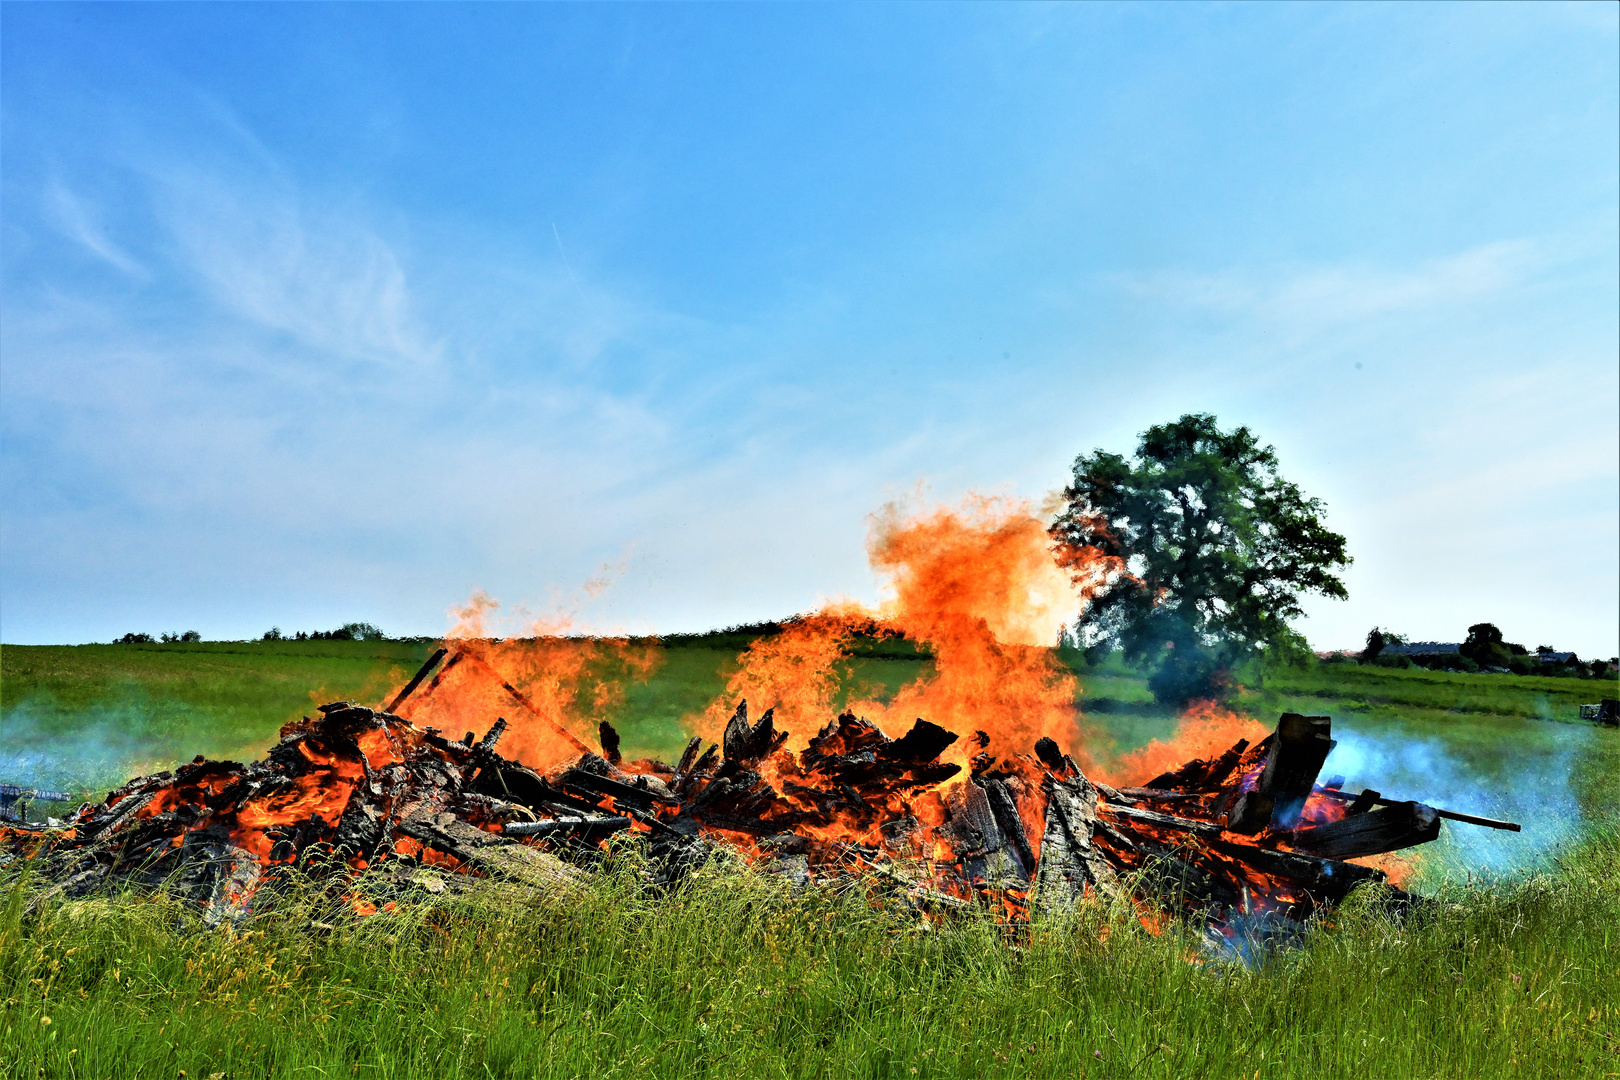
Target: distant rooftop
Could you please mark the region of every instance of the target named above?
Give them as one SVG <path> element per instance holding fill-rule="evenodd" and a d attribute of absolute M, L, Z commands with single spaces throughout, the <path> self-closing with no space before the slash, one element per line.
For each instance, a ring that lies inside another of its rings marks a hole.
<path fill-rule="evenodd" d="M 1432 655 L 1455 654 L 1459 653 L 1461 643 L 1418 642 L 1401 645 L 1386 645 L 1383 651 L 1388 653 L 1412 656 L 1427 656 Z"/>

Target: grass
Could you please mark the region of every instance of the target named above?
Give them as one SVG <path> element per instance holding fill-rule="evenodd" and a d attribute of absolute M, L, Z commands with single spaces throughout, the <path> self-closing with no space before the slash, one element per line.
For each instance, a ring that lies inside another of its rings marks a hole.
<path fill-rule="evenodd" d="M 25 915 L 29 882 L 13 871 L 0 928 L 0 1028 L 6 1045 L 0 1077 L 618 1077 L 1243 1077 L 1288 1078 L 1601 1076 L 1619 1071 L 1620 840 L 1611 832 L 1591 836 L 1548 870 L 1446 889 L 1432 912 L 1399 923 L 1356 896 L 1296 948 L 1273 953 L 1256 968 L 1212 960 L 1183 928 L 1152 937 L 1125 911 L 1092 905 L 1071 918 L 1038 923 L 1011 945 L 1004 929 L 972 916 L 934 924 L 854 895 L 790 895 L 781 884 L 744 869 L 713 864 L 674 896 L 644 888 L 629 854 L 566 897 L 517 899 L 493 886 L 420 898 L 368 919 L 326 915 L 331 897 L 293 895 L 234 930 L 202 931 L 194 915 L 162 895 L 44 903 Z"/>

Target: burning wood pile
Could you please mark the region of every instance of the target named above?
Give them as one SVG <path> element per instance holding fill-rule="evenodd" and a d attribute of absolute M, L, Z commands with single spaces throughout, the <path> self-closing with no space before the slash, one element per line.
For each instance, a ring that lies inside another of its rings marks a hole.
<path fill-rule="evenodd" d="M 174 771 L 139 778 L 69 816 L 64 829 L 0 828 L 0 860 L 33 854 L 56 890 L 77 896 L 116 882 L 172 887 L 203 905 L 209 923 L 242 916 L 284 867 L 321 865 L 346 874 L 389 862 L 551 886 L 564 883 L 616 833 L 642 833 L 660 881 L 671 884 L 719 844 L 740 850 L 799 886 L 866 880 L 925 909 L 986 902 L 1011 919 L 1072 908 L 1083 896 L 1121 897 L 1228 928 L 1256 912 L 1299 921 L 1363 883 L 1386 880 L 1382 870 L 1349 861 L 1435 840 L 1444 818 L 1501 828 L 1519 827 L 1362 792 L 1353 796 L 1316 779 L 1332 744 L 1329 718 L 1285 714 L 1271 735 L 1123 789 L 1093 781 L 1048 737 L 1026 752 L 998 760 L 983 732 L 973 734 L 967 768 L 939 760 L 960 736 L 923 719 L 897 739 L 853 713 L 839 716 L 793 754 L 769 709 L 754 722 L 741 702 L 718 744 L 693 739 L 677 763 L 624 760 L 614 728 L 601 724 L 599 754 L 564 732 L 579 753 L 545 773 L 500 755 L 506 719 L 457 740 L 395 714 L 445 654 L 442 649 L 384 710 L 337 701 L 287 728 L 261 762 L 196 760 Z M 538 715 L 519 691 L 501 681 L 515 703 Z"/>

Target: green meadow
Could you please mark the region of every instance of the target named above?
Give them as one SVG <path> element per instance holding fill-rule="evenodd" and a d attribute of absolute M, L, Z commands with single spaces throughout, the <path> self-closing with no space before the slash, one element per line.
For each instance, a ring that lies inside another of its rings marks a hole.
<path fill-rule="evenodd" d="M 203 931 L 194 914 L 160 894 L 43 901 L 24 864 L 0 871 L 0 1077 L 783 1077 L 1523 1077 L 1620 1075 L 1620 780 L 1620 732 L 1576 721 L 1576 705 L 1617 694 L 1614 683 L 1325 665 L 1269 672 L 1233 704 L 1268 724 L 1285 710 L 1331 714 L 1339 744 L 1327 768 L 1391 794 L 1524 822 L 1522 834 L 1450 826 L 1419 855 L 1416 884 L 1438 902 L 1399 919 L 1360 892 L 1295 948 L 1254 953 L 1246 964 L 1208 950 L 1189 927 L 1148 935 L 1128 910 L 1098 905 L 1012 933 L 974 914 L 933 921 L 855 893 L 798 895 L 748 868 L 719 861 L 671 896 L 648 889 L 628 848 L 565 895 L 538 896 L 491 884 L 421 880 L 393 910 L 362 919 L 314 881 L 231 930 Z M 279 642 L 5 648 L 0 654 L 0 771 L 6 779 L 97 792 L 135 772 L 205 755 L 255 755 L 286 721 L 336 697 L 378 704 L 433 649 L 431 643 Z M 629 683 L 612 716 L 632 754 L 679 752 L 685 718 L 721 694 L 745 638 L 714 636 L 670 640 L 647 679 Z M 1119 754 L 1174 732 L 1178 718 L 1154 705 L 1141 674 L 1109 662 L 1089 669 L 1075 656 L 1082 705 L 1095 738 Z M 897 687 L 929 670 L 927 657 L 884 646 L 858 648 L 842 673 L 848 690 Z"/>

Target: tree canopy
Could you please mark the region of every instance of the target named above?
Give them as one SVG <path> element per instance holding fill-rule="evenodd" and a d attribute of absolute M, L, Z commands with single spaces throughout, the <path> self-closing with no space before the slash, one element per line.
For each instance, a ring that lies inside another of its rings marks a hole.
<path fill-rule="evenodd" d="M 1076 627 L 1084 644 L 1120 648 L 1132 662 L 1157 662 L 1150 686 L 1161 700 L 1177 702 L 1218 695 L 1233 665 L 1266 652 L 1286 653 L 1306 647 L 1288 623 L 1301 615 L 1300 596 L 1311 592 L 1342 599 L 1348 594 L 1335 572 L 1350 565 L 1345 538 L 1322 525 L 1323 504 L 1280 476 L 1274 448 L 1261 445 L 1246 426 L 1224 433 L 1211 414 L 1190 414 L 1144 432 L 1132 459 L 1100 449 L 1076 459 L 1064 510 L 1050 529 L 1060 557 L 1070 566 L 1091 598 Z"/>

